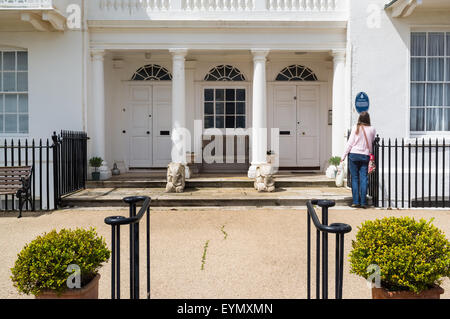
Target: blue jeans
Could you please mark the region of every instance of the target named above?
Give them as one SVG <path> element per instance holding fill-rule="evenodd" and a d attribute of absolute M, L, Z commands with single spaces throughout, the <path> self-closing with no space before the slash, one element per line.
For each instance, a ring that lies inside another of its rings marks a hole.
<path fill-rule="evenodd" d="M 370 158 L 368 155 L 358 154 L 354 153 L 350 153 L 348 159 L 349 157 L 349 167 L 351 175 L 352 189 L 353 204 L 359 205 L 367 205 L 366 199 L 368 182 L 368 166 Z"/>

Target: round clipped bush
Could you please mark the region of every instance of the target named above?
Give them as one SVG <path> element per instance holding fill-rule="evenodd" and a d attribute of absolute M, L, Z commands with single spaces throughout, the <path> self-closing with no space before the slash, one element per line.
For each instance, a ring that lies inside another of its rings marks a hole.
<path fill-rule="evenodd" d="M 450 243 L 446 238 L 443 232 L 431 224 L 433 220 L 427 221 L 422 219 L 418 222 L 409 217 L 396 218 L 392 217 L 363 222 L 356 236 L 356 241 L 352 241 L 352 249 L 350 256 L 351 272 L 367 279 L 374 271 L 368 272 L 369 266 L 374 265 L 379 267 L 382 287 L 390 291 L 411 291 L 418 293 L 440 284 L 442 278 L 450 276 Z"/>
<path fill-rule="evenodd" d="M 96 230 L 92 228 L 88 230 L 81 229 L 69 230 L 64 229 L 59 232 L 55 230 L 38 237 L 24 247 L 20 252 L 14 266 L 11 270 L 12 274 L 11 278 L 18 291 L 25 294 L 39 295 L 43 291 L 50 290 L 60 294 L 64 292 L 67 288 L 67 279 L 74 271 L 68 272 L 69 265 L 77 265 L 81 273 L 81 286 L 83 287 L 87 284 L 96 276 L 101 265 L 109 259 L 110 253 L 103 238 L 97 236 Z"/>

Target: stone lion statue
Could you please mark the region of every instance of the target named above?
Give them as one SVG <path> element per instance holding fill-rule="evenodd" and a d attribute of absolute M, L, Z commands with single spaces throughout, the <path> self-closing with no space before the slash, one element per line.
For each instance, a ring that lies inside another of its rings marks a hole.
<path fill-rule="evenodd" d="M 183 164 L 179 163 L 170 163 L 168 166 L 167 175 L 167 179 L 166 192 L 171 193 L 181 193 L 184 191 L 185 185 L 185 167 Z"/>
<path fill-rule="evenodd" d="M 275 177 L 274 179 L 272 168 L 270 164 L 261 164 L 263 165 L 259 165 L 256 169 L 256 174 L 254 186 L 255 189 L 260 192 L 274 192 L 275 190 Z"/>

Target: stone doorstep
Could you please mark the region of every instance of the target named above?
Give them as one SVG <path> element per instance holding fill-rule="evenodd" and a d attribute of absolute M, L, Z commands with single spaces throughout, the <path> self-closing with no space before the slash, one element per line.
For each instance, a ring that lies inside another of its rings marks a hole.
<path fill-rule="evenodd" d="M 163 188 L 166 184 L 165 180 L 118 180 L 114 181 L 87 181 L 87 188 Z M 186 188 L 208 188 L 212 187 L 216 188 L 237 187 L 253 188 L 254 184 L 254 180 L 208 180 L 186 180 Z M 324 180 L 313 181 L 299 180 L 276 180 L 275 184 L 278 187 L 335 187 L 335 180 L 328 181 Z"/>
<path fill-rule="evenodd" d="M 152 206 L 157 207 L 190 206 L 188 207 L 203 206 L 252 206 L 256 207 L 261 206 L 304 206 L 308 200 L 315 199 L 331 199 L 336 201 L 338 206 L 348 205 L 351 201 L 351 194 L 349 190 L 336 188 L 315 188 L 305 189 L 301 188 L 279 189 L 275 192 L 271 193 L 259 193 L 254 190 L 228 188 L 214 189 L 204 189 L 198 190 L 186 189 L 184 193 L 176 194 L 169 194 L 164 192 L 163 189 L 152 190 L 146 189 L 107 189 L 91 189 L 63 198 L 63 204 L 69 206 L 93 207 L 106 206 L 127 206 L 122 201 L 123 197 L 134 195 L 149 195 L 152 199 Z"/>

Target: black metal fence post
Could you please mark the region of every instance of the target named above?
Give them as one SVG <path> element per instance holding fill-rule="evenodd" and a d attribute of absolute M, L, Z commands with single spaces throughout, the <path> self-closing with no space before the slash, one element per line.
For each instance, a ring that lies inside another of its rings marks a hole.
<path fill-rule="evenodd" d="M 57 209 L 60 204 L 60 191 L 59 176 L 60 176 L 59 172 L 60 172 L 59 168 L 60 162 L 59 163 L 60 147 L 59 138 L 56 133 L 57 132 L 53 132 L 52 138 L 53 160 L 53 179 L 54 201 L 55 209 Z"/>

